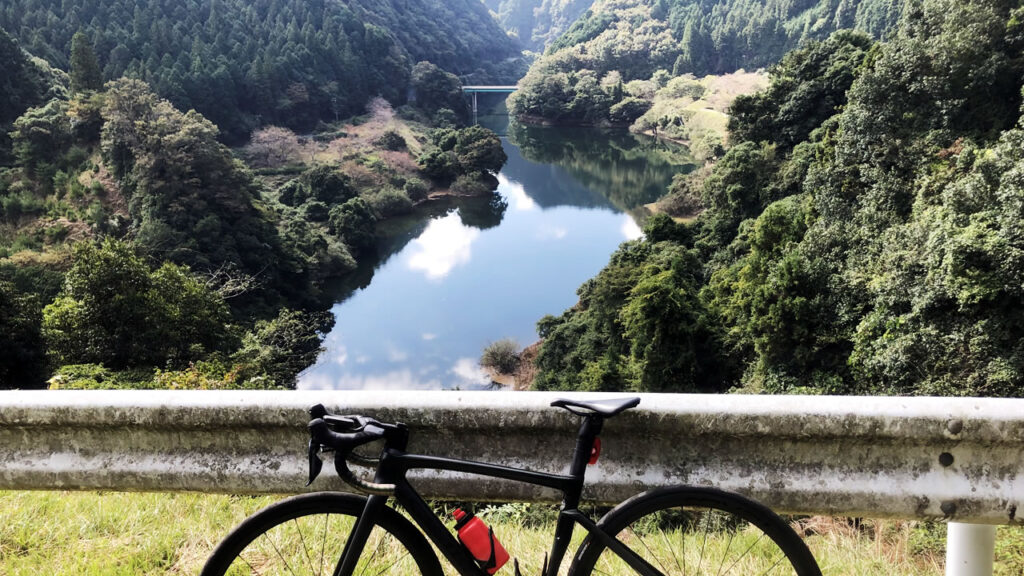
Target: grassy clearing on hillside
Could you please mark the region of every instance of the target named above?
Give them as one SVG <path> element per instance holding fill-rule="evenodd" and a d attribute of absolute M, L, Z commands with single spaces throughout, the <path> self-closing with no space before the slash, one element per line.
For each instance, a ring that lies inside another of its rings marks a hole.
<path fill-rule="evenodd" d="M 39 574 L 116 575 L 196 574 L 214 547 L 241 519 L 280 498 L 189 494 L 62 492 L 0 492 L 0 574 L 7 576 L 35 576 Z M 843 520 L 814 519 L 804 526 L 815 534 L 807 540 L 826 575 L 941 575 L 944 527 L 939 524 L 926 528 L 908 522 L 886 521 L 863 522 L 856 526 Z M 480 512 L 513 556 L 518 557 L 524 574 L 538 574 L 544 553 L 550 545 L 554 512 L 539 514 L 522 504 L 482 508 Z M 997 535 L 997 575 L 1020 574 L 1024 566 L 1024 529 L 1001 527 Z"/>

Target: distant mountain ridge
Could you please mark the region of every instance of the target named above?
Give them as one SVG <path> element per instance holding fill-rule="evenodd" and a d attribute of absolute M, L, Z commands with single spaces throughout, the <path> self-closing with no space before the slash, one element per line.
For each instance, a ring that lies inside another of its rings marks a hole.
<path fill-rule="evenodd" d="M 126 75 L 142 79 L 181 109 L 196 108 L 234 139 L 246 136 L 257 125 L 273 122 L 306 129 L 318 121 L 359 113 L 370 98 L 380 95 L 397 104 L 405 100 L 410 70 L 417 61 L 428 60 L 457 75 L 470 75 L 474 81 L 512 82 L 522 74 L 519 45 L 506 35 L 478 0 L 436 0 L 412 2 L 401 0 L 230 0 L 8 0 L 0 10 L 0 27 L 8 31 L 27 51 L 67 71 L 72 35 L 82 29 L 93 43 L 105 81 Z"/>
<path fill-rule="evenodd" d="M 541 52 L 564 32 L 589 8 L 594 4 L 594 0 L 483 0 L 489 9 L 494 12 L 503 28 L 517 37 L 524 47 L 532 51 Z"/>
<path fill-rule="evenodd" d="M 664 87 L 670 78 L 688 74 L 700 76 L 767 67 L 779 61 L 789 51 L 809 41 L 824 39 L 838 29 L 853 28 L 882 39 L 895 27 L 905 0 L 597 0 L 566 32 L 549 45 L 544 55 L 535 61 L 510 105 L 514 114 L 574 123 L 601 123 L 609 120 L 609 107 L 622 101 L 622 96 L 649 99 L 634 90 L 616 88 L 617 84 L 649 79 L 658 87 Z M 645 109 L 635 106 L 618 114 L 628 124 Z"/>

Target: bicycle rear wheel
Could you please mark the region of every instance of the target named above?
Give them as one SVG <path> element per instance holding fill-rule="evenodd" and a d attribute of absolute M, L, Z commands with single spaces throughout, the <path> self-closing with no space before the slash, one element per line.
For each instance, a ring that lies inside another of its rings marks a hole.
<path fill-rule="evenodd" d="M 715 489 L 692 487 L 672 487 L 643 493 L 624 502 L 608 513 L 598 524 L 606 533 L 613 535 L 664 575 L 711 576 L 741 575 L 822 576 L 812 555 L 798 534 L 768 508 L 739 495 Z M 617 555 L 589 535 L 581 546 L 569 572 L 570 576 L 583 576 L 592 574 L 627 575 L 636 573 Z"/>
<path fill-rule="evenodd" d="M 332 575 L 354 524 L 363 511 L 366 499 L 355 495 L 339 493 L 319 493 L 297 496 L 271 505 L 245 520 L 220 543 L 204 567 L 201 576 L 240 576 L 244 575 L 277 576 Z M 420 574 L 426 576 L 442 576 L 442 570 L 435 554 L 421 533 L 406 519 L 390 508 L 384 508 L 375 520 L 375 525 L 354 572 L 371 576 L 386 574 Z"/>

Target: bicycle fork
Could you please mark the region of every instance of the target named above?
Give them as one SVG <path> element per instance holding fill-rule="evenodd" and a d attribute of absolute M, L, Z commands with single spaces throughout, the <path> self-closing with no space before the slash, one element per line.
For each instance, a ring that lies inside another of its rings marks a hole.
<path fill-rule="evenodd" d="M 334 576 L 351 576 L 358 562 L 359 558 L 372 531 L 378 514 L 386 504 L 388 496 L 380 495 L 369 495 L 363 512 L 357 520 L 347 541 L 341 556 L 333 573 Z"/>

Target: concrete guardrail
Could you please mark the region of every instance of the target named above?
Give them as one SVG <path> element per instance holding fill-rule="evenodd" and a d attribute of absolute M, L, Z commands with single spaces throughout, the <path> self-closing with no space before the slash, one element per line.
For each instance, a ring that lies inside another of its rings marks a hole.
<path fill-rule="evenodd" d="M 601 461 L 588 472 L 589 498 L 612 503 L 650 487 L 679 483 L 713 485 L 745 494 L 781 512 L 851 516 L 938 519 L 975 524 L 1023 524 L 1024 510 L 1024 400 L 954 398 L 833 397 L 646 394 L 639 407 L 606 422 Z M 0 393 L 0 489 L 84 489 L 245 493 L 290 493 L 302 491 L 306 474 L 306 407 L 319 402 L 339 413 L 362 413 L 411 425 L 411 451 L 495 462 L 548 471 L 567 471 L 578 419 L 547 404 L 568 394 L 519 392 L 330 391 L 284 392 L 157 391 L 25 391 Z M 554 500 L 555 494 L 504 481 L 434 473 L 420 476 L 416 485 L 426 497 L 481 500 Z M 310 490 L 345 489 L 338 479 L 325 472 Z M 573 393 L 574 398 L 602 396 Z"/>

